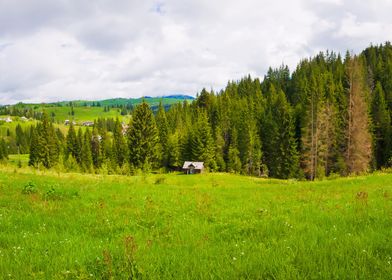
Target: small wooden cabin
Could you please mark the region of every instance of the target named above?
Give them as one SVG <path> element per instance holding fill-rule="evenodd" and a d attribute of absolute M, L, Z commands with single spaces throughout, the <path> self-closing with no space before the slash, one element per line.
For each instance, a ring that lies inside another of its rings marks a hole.
<path fill-rule="evenodd" d="M 204 162 L 197 162 L 185 161 L 183 166 L 183 170 L 185 174 L 198 174 L 203 172 L 204 170 Z"/>

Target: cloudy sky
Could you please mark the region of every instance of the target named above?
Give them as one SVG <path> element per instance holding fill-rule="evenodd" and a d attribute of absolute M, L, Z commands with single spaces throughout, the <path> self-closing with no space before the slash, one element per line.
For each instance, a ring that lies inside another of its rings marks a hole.
<path fill-rule="evenodd" d="M 81 99 L 94 100 L 115 97 L 159 96 L 178 93 L 194 95 L 204 87 L 219 90 L 230 80 L 237 80 L 249 73 L 253 76 L 263 77 L 269 66 L 277 67 L 283 63 L 293 69 L 299 60 L 327 49 L 344 52 L 348 49 L 357 53 L 371 44 L 378 44 L 392 39 L 392 0 L 243 0 L 239 1 L 223 0 L 142 0 L 0 0 L 0 105 L 22 101 L 27 102 L 42 102 Z"/>

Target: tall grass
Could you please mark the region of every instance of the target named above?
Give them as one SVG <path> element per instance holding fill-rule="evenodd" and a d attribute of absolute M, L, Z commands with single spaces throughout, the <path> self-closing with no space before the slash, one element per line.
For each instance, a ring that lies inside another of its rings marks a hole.
<path fill-rule="evenodd" d="M 303 182 L 260 179 L 226 174 L 207 174 L 191 176 L 170 174 L 127 177 L 50 173 L 33 173 L 24 168 L 15 170 L 3 169 L 0 174 L 0 278 L 7 279 L 338 279 L 392 279 L 392 175 L 380 173 L 365 177 L 357 177 L 318 182 Z"/>

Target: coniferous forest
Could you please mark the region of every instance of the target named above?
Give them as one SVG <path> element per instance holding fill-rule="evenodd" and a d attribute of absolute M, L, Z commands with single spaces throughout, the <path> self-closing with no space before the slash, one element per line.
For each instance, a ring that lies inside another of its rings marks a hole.
<path fill-rule="evenodd" d="M 203 89 L 194 101 L 175 104 L 168 109 L 161 105 L 155 114 L 145 102 L 133 108 L 131 121 L 125 129 L 120 120 L 97 119 L 92 128 L 83 129 L 71 123 L 68 132 L 64 134 L 51 123 L 50 116 L 44 112 L 38 125 L 25 129 L 18 126 L 13 140 L 22 152 L 30 154 L 29 166 L 50 168 L 59 167 L 69 171 L 94 172 L 105 172 L 111 174 L 134 174 L 140 171 L 163 171 L 180 170 L 184 161 L 203 161 L 208 170 L 215 172 L 230 172 L 256 176 L 266 176 L 276 178 L 304 178 L 312 180 L 338 174 L 343 176 L 367 172 L 392 166 L 392 46 L 389 42 L 378 46 L 371 46 L 358 55 L 347 52 L 344 56 L 328 51 L 300 61 L 292 74 L 286 65 L 276 69 L 269 69 L 263 80 L 247 76 L 238 81 L 232 81 L 220 92 Z M 8 138 L 0 140 L 0 158 L 7 157 Z"/>

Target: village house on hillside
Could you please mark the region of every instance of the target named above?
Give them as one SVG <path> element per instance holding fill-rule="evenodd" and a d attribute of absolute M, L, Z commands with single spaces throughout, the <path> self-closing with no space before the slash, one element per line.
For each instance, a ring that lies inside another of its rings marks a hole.
<path fill-rule="evenodd" d="M 198 174 L 204 172 L 204 162 L 197 162 L 185 161 L 183 166 L 183 170 L 185 174 Z"/>
<path fill-rule="evenodd" d="M 11 123 L 12 121 L 11 117 L 8 117 L 4 118 L 0 118 L 0 121 L 3 121 L 7 123 Z"/>
<path fill-rule="evenodd" d="M 71 124 L 71 121 L 67 119 L 67 120 L 64 121 L 64 125 L 70 125 Z M 75 125 L 76 125 L 76 122 L 74 121 L 72 121 L 72 124 Z"/>
<path fill-rule="evenodd" d="M 86 121 L 81 124 L 84 126 L 90 127 L 94 126 L 94 122 L 90 121 Z"/>

